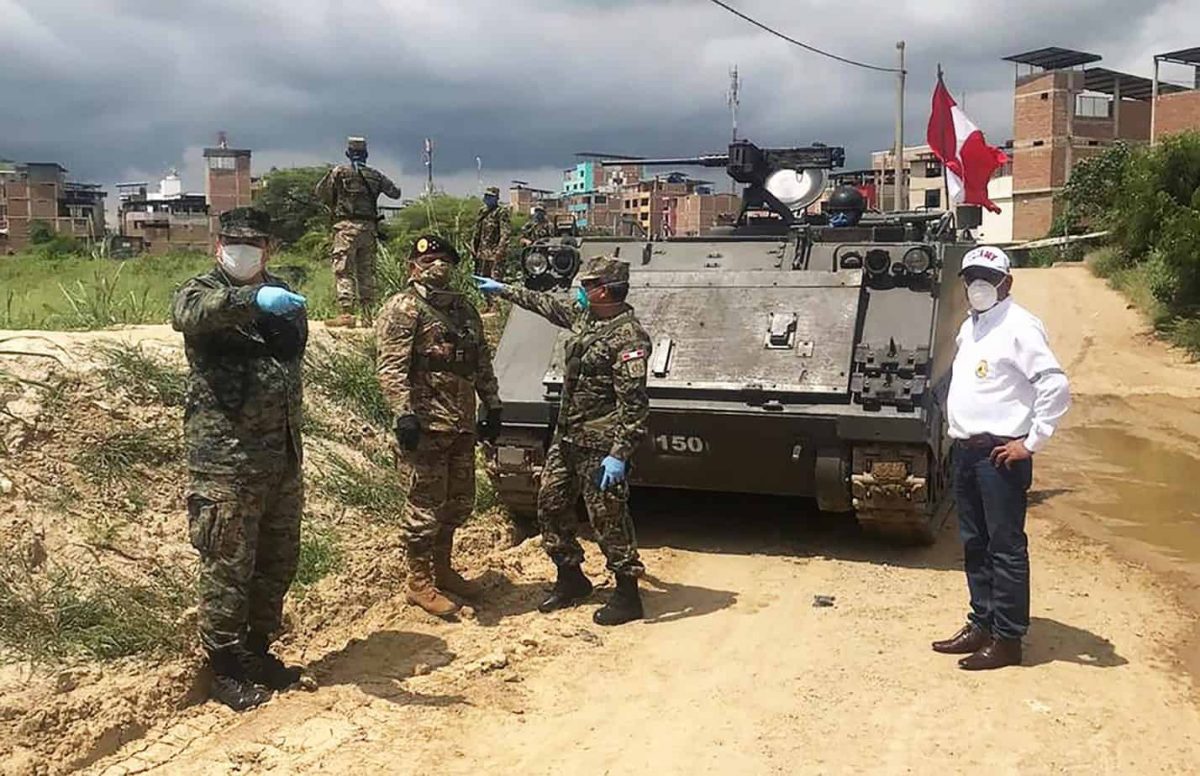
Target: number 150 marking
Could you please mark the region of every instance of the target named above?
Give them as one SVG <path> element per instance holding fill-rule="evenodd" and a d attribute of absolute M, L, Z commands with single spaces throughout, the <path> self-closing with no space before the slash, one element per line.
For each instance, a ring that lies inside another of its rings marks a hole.
<path fill-rule="evenodd" d="M 677 455 L 701 455 L 706 452 L 708 446 L 705 440 L 699 436 L 677 435 L 656 435 L 654 439 L 656 450 L 662 453 Z"/>

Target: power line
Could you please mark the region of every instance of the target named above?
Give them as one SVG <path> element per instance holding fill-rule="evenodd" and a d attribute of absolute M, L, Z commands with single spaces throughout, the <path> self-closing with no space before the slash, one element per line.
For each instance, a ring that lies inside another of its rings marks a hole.
<path fill-rule="evenodd" d="M 850 65 L 875 71 L 895 73 L 902 72 L 897 68 L 882 67 L 849 59 L 820 49 L 795 39 L 775 30 L 732 7 L 721 0 L 709 0 L 714 4 L 769 33 L 786 41 L 813 53 Z"/>

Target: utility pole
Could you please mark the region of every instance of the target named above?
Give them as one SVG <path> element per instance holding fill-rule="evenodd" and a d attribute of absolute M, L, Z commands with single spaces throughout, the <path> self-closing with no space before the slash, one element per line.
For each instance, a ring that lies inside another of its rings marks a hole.
<path fill-rule="evenodd" d="M 432 198 L 434 192 L 433 183 L 433 144 L 431 139 L 426 137 L 424 141 L 424 162 L 427 169 L 426 197 Z"/>
<path fill-rule="evenodd" d="M 740 102 L 740 77 L 736 64 L 730 70 L 730 84 L 727 96 L 727 103 L 730 109 L 732 130 L 731 131 L 731 142 L 737 142 L 737 115 Z M 736 182 L 730 179 L 730 194 L 736 193 Z"/>
<path fill-rule="evenodd" d="M 894 160 L 894 210 L 900 211 L 905 209 L 902 203 L 904 187 L 904 112 L 906 73 L 905 68 L 905 41 L 899 41 L 896 45 L 899 55 L 898 90 L 898 103 L 896 121 L 896 130 Z"/>

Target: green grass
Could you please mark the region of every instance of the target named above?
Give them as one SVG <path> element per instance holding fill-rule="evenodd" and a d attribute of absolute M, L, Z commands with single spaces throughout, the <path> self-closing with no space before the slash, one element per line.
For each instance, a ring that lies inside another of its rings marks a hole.
<path fill-rule="evenodd" d="M 309 349 L 306 358 L 306 376 L 309 382 L 317 386 L 329 399 L 382 429 L 390 429 L 392 425 L 392 412 L 382 392 L 376 373 L 376 353 L 374 341 L 369 339 L 361 345 L 328 347 L 316 346 Z"/>
<path fill-rule="evenodd" d="M 65 257 L 53 258 L 28 253 L 12 257 L 0 257 L 0 329 L 82 330 L 100 328 L 118 324 L 147 324 L 168 322 L 171 297 L 176 287 L 187 279 L 210 268 L 214 262 L 210 257 L 195 252 L 120 260 L 69 255 Z M 332 274 L 328 263 L 299 253 L 282 253 L 272 259 L 269 269 L 295 285 L 309 300 L 309 315 L 314 319 L 329 317 L 334 309 Z"/>
<path fill-rule="evenodd" d="M 77 657 L 110 659 L 148 652 L 181 651 L 189 635 L 178 624 L 184 610 L 194 602 L 194 588 L 191 581 L 160 569 L 143 581 L 128 580 L 101 570 L 81 571 L 53 565 L 36 571 L 10 558 L 0 562 L 0 656 L 42 663 Z"/>
<path fill-rule="evenodd" d="M 187 377 L 183 369 L 167 361 L 148 354 L 141 346 L 121 343 L 106 343 L 96 346 L 95 351 L 104 365 L 100 373 L 106 388 L 123 391 L 135 403 L 146 405 L 155 404 L 174 407 L 182 406 L 185 400 Z"/>
<path fill-rule="evenodd" d="M 372 517 L 387 521 L 397 520 L 405 503 L 405 490 L 400 486 L 399 477 L 394 470 L 382 469 L 373 465 L 360 466 L 331 451 L 315 476 L 317 486 L 328 496 L 346 506 L 362 509 Z"/>
<path fill-rule="evenodd" d="M 85 442 L 74 460 L 86 478 L 99 484 L 111 484 L 115 482 L 129 482 L 140 476 L 142 467 L 160 466 L 182 457 L 180 441 L 168 432 L 154 428 L 121 429 L 98 439 Z"/>
<path fill-rule="evenodd" d="M 1109 285 L 1127 297 L 1131 303 L 1148 317 L 1159 335 L 1172 344 L 1186 351 L 1190 357 L 1200 359 L 1200 315 L 1175 315 L 1156 298 L 1153 292 L 1153 266 L 1147 263 L 1132 263 L 1115 248 L 1109 247 L 1096 252 L 1090 257 L 1089 264 L 1096 275 L 1107 280 Z"/>
<path fill-rule="evenodd" d="M 316 526 L 310 522 L 306 522 L 301 533 L 298 568 L 294 581 L 295 585 L 293 589 L 296 595 L 302 596 L 305 589 L 336 570 L 341 563 L 341 552 L 335 536 L 329 529 Z"/>

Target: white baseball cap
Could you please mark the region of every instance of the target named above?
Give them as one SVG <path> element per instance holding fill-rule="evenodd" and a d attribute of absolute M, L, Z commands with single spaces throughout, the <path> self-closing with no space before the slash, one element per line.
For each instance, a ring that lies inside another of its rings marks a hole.
<path fill-rule="evenodd" d="M 960 273 L 971 267 L 980 267 L 999 272 L 1005 275 L 1011 274 L 1011 263 L 1007 254 L 999 248 L 991 246 L 979 246 L 966 253 L 962 262 Z"/>

